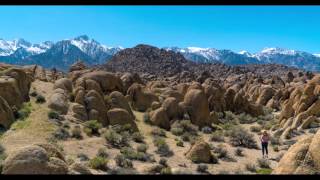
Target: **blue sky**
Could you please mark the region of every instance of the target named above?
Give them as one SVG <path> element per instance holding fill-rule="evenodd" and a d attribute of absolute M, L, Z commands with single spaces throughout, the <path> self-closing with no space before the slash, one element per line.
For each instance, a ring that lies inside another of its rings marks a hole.
<path fill-rule="evenodd" d="M 281 47 L 307 51 L 313 53 L 320 53 L 320 6 L 199 6 L 0 6 L 0 38 L 8 40 L 21 37 L 32 42 L 38 43 L 47 40 L 57 41 L 85 34 L 106 45 L 115 46 L 131 47 L 141 43 L 151 44 L 159 47 L 172 46 L 187 47 L 191 46 L 204 47 L 212 47 L 220 49 L 230 49 L 235 51 L 246 50 L 250 52 L 256 52 L 266 47 Z"/>

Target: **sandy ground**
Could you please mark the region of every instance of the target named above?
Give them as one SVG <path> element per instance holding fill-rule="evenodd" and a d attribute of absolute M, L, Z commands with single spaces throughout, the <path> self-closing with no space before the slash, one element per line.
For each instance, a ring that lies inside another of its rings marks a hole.
<path fill-rule="evenodd" d="M 3 144 L 6 149 L 7 153 L 11 153 L 10 152 L 25 146 L 37 143 L 42 143 L 47 142 L 47 139 L 50 135 L 56 128 L 54 124 L 48 120 L 47 114 L 49 110 L 47 107 L 47 103 L 39 104 L 35 103 L 35 99 L 31 97 L 32 111 L 28 118 L 23 122 L 23 126 L 20 126 L 20 128 L 15 129 L 15 124 L 13 124 L 11 128 L 2 136 L 0 140 L 1 144 Z M 48 82 L 38 81 L 33 82 L 31 89 L 36 89 L 38 93 L 42 94 L 47 100 L 50 95 L 52 91 L 53 84 Z"/>

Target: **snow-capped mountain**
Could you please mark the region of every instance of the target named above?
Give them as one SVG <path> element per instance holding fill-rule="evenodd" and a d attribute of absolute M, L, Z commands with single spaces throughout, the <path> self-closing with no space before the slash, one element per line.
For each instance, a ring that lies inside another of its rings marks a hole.
<path fill-rule="evenodd" d="M 48 41 L 38 44 L 34 44 L 22 39 L 17 39 L 10 41 L 0 39 L 0 62 L 22 65 L 38 64 L 46 68 L 55 68 L 66 71 L 72 63 L 80 59 L 89 65 L 103 64 L 117 53 L 125 48 L 119 47 L 110 47 L 102 44 L 86 35 L 82 35 L 77 37 L 56 42 Z M 283 48 L 265 48 L 261 51 L 257 53 L 251 53 L 247 51 L 234 52 L 230 50 L 222 49 L 194 47 L 181 48 L 179 47 L 166 47 L 162 49 L 182 54 L 187 59 L 199 63 L 213 63 L 217 62 L 229 65 L 262 64 L 270 63 L 281 64 L 312 71 L 320 71 L 320 54 L 313 54 L 301 51 L 285 49 Z"/>
<path fill-rule="evenodd" d="M 256 59 L 251 57 L 246 55 L 247 54 L 236 53 L 230 50 L 220 50 L 213 48 L 204 48 L 194 47 L 180 48 L 175 47 L 171 48 L 163 48 L 167 50 L 172 50 L 172 51 L 181 53 L 185 58 L 198 63 L 208 63 L 219 62 L 224 63 L 230 65 L 239 65 L 244 64 L 261 63 Z"/>
<path fill-rule="evenodd" d="M 237 53 L 229 50 L 218 50 L 214 48 L 201 48 L 195 47 L 181 48 L 173 47 L 171 48 L 164 48 L 164 49 L 173 51 L 181 53 L 185 58 L 198 63 L 206 63 L 219 62 L 224 63 L 230 65 L 253 64 L 265 64 L 270 63 L 281 64 L 294 67 L 311 71 L 320 71 L 320 54 L 313 54 L 301 51 L 285 49 L 286 48 L 264 48 L 261 52 L 255 53 L 251 53 L 244 50 Z"/>
<path fill-rule="evenodd" d="M 108 59 L 112 56 L 119 51 L 123 49 L 122 47 L 109 47 L 105 45 L 101 45 L 100 43 L 93 39 L 90 39 L 87 35 L 84 35 L 80 36 L 70 40 L 71 44 L 72 44 L 77 47 L 82 51 L 94 59 L 97 59 L 99 64 L 104 63 L 106 59 Z"/>
<path fill-rule="evenodd" d="M 16 39 L 12 41 L 6 41 L 2 39 L 0 39 L 0 56 L 9 56 L 13 54 L 17 51 L 20 51 L 21 54 L 21 48 L 24 51 L 23 56 L 26 56 L 26 53 L 30 55 L 33 55 L 42 53 L 49 49 L 52 45 L 53 43 L 48 41 L 40 44 L 33 44 L 23 39 Z"/>
<path fill-rule="evenodd" d="M 111 47 L 101 44 L 95 40 L 90 38 L 86 35 L 83 35 L 72 39 L 68 39 L 56 42 L 47 41 L 40 44 L 33 44 L 29 42 L 22 39 L 18 39 L 11 41 L 6 41 L 0 38 L 0 61 L 8 63 L 21 65 L 38 64 L 46 68 L 51 68 L 55 67 L 62 70 L 66 71 L 72 63 L 79 59 L 85 61 L 88 65 L 92 65 L 103 64 L 107 60 L 111 58 L 114 54 L 123 49 L 122 47 Z"/>

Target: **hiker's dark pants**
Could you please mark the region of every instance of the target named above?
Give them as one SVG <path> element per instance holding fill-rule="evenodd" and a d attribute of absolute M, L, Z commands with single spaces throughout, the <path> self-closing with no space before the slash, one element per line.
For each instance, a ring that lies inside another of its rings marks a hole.
<path fill-rule="evenodd" d="M 264 157 L 265 152 L 267 156 L 268 154 L 268 142 L 263 142 L 261 143 L 262 147 L 262 153 Z"/>

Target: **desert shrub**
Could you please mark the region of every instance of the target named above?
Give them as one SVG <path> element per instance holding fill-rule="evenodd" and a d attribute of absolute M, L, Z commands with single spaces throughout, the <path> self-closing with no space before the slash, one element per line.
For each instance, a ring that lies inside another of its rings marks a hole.
<path fill-rule="evenodd" d="M 238 117 L 239 123 L 244 124 L 250 124 L 255 122 L 257 120 L 250 115 L 245 113 L 242 113 L 238 115 Z"/>
<path fill-rule="evenodd" d="M 210 136 L 210 141 L 220 142 L 224 142 L 225 140 L 224 139 L 224 135 L 222 131 L 217 131 L 213 132 Z"/>
<path fill-rule="evenodd" d="M 192 133 L 186 132 L 184 133 L 183 133 L 181 137 L 182 141 L 189 142 L 192 144 L 194 142 L 196 138 L 196 136 L 191 134 Z"/>
<path fill-rule="evenodd" d="M 120 148 L 126 146 L 130 145 L 129 144 L 129 140 L 127 136 L 123 136 L 118 133 L 112 129 L 108 129 L 104 135 L 105 140 L 106 138 L 107 143 L 113 146 L 113 147 Z"/>
<path fill-rule="evenodd" d="M 123 154 L 125 158 L 132 160 L 138 159 L 137 158 L 137 153 L 133 148 L 129 147 L 123 147 L 123 149 L 122 147 L 120 151 L 121 153 L 122 154 Z"/>
<path fill-rule="evenodd" d="M 224 119 L 227 121 L 232 121 L 237 118 L 236 117 L 236 116 L 233 112 L 229 111 L 225 111 L 224 114 Z"/>
<path fill-rule="evenodd" d="M 96 156 L 101 157 L 108 158 L 109 156 L 109 155 L 106 150 L 105 148 L 100 148 L 98 151 Z"/>
<path fill-rule="evenodd" d="M 204 164 L 201 164 L 197 165 L 197 171 L 201 173 L 206 173 L 208 169 L 208 165 Z"/>
<path fill-rule="evenodd" d="M 247 163 L 249 164 L 245 164 L 246 169 L 251 172 L 256 172 L 256 165 L 251 163 Z"/>
<path fill-rule="evenodd" d="M 259 158 L 258 157 L 257 162 L 260 168 L 270 168 L 270 162 L 266 159 Z"/>
<path fill-rule="evenodd" d="M 30 94 L 31 97 L 36 97 L 38 95 L 37 91 L 32 91 Z"/>
<path fill-rule="evenodd" d="M 236 148 L 235 151 L 235 155 L 238 156 L 244 156 L 243 151 L 244 150 L 240 148 Z"/>
<path fill-rule="evenodd" d="M 262 128 L 261 126 L 251 126 L 250 129 L 251 133 L 252 132 L 258 133 L 261 132 Z"/>
<path fill-rule="evenodd" d="M 279 152 L 279 147 L 277 146 L 273 146 L 273 150 L 276 152 Z"/>
<path fill-rule="evenodd" d="M 310 128 L 308 132 L 312 134 L 314 134 L 319 130 L 316 128 L 312 128 L 311 130 Z"/>
<path fill-rule="evenodd" d="M 197 133 L 199 128 L 195 125 L 192 124 L 190 120 L 183 120 L 181 121 L 176 121 L 172 126 L 172 128 L 179 128 L 183 129 L 183 132 L 187 132 L 193 135 L 197 135 Z"/>
<path fill-rule="evenodd" d="M 137 151 L 140 152 L 146 153 L 147 149 L 148 149 L 148 145 L 145 144 L 141 144 L 137 146 Z"/>
<path fill-rule="evenodd" d="M 131 124 L 126 124 L 122 125 L 116 125 L 110 126 L 110 128 L 116 131 L 116 132 L 121 134 L 126 133 L 133 134 L 134 132 L 132 127 Z"/>
<path fill-rule="evenodd" d="M 155 137 L 157 138 L 154 138 L 153 142 L 154 144 L 157 148 L 156 153 L 157 153 L 161 156 L 166 156 L 164 157 L 172 156 L 173 154 L 173 153 L 170 149 L 164 138 L 159 137 Z"/>
<path fill-rule="evenodd" d="M 171 168 L 170 167 L 166 167 L 161 169 L 160 174 L 164 175 L 168 175 L 172 174 Z"/>
<path fill-rule="evenodd" d="M 184 147 L 184 145 L 183 141 L 179 141 L 181 140 L 177 141 L 176 145 L 180 147 Z"/>
<path fill-rule="evenodd" d="M 260 168 L 262 169 L 258 169 L 257 172 L 256 170 L 257 174 L 266 174 L 264 175 L 268 174 L 271 174 L 272 173 L 272 169 L 268 168 Z"/>
<path fill-rule="evenodd" d="M 64 128 L 59 128 L 53 133 L 53 137 L 59 140 L 67 140 L 70 136 L 69 132 Z"/>
<path fill-rule="evenodd" d="M 249 133 L 244 129 L 239 127 L 231 129 L 230 134 L 230 141 L 231 145 L 235 146 L 239 146 L 249 148 L 256 148 L 258 147 L 253 135 Z"/>
<path fill-rule="evenodd" d="M 206 126 L 201 129 L 201 130 L 204 134 L 208 134 L 212 133 L 212 128 L 208 126 Z"/>
<path fill-rule="evenodd" d="M 150 115 L 148 112 L 145 112 L 143 115 L 143 121 L 147 124 L 151 124 Z"/>
<path fill-rule="evenodd" d="M 42 95 L 38 94 L 36 97 L 36 103 L 41 104 L 45 103 L 46 101 L 45 97 Z"/>
<path fill-rule="evenodd" d="M 133 164 L 131 160 L 125 158 L 125 156 L 121 154 L 119 154 L 115 157 L 115 161 L 117 165 L 117 166 L 125 168 L 132 168 L 133 166 Z"/>
<path fill-rule="evenodd" d="M 164 130 L 157 127 L 157 128 L 152 129 L 151 134 L 153 136 L 158 137 L 156 136 L 162 137 L 166 137 L 166 132 Z"/>
<path fill-rule="evenodd" d="M 144 138 L 142 134 L 140 132 L 136 132 L 131 135 L 132 140 L 138 143 L 140 143 L 144 142 Z"/>
<path fill-rule="evenodd" d="M 65 122 L 64 124 L 63 122 L 62 128 L 69 129 L 70 129 L 70 123 L 69 122 Z"/>
<path fill-rule="evenodd" d="M 89 159 L 89 158 L 86 154 L 82 153 L 81 153 L 77 155 L 77 158 L 81 159 L 79 160 L 82 161 L 88 161 Z"/>
<path fill-rule="evenodd" d="M 159 163 L 161 165 L 165 167 L 167 167 L 168 166 L 167 161 L 168 160 L 164 158 L 160 158 Z"/>
<path fill-rule="evenodd" d="M 280 139 L 279 137 L 273 136 L 270 138 L 270 141 L 271 145 L 280 145 L 281 144 Z"/>
<path fill-rule="evenodd" d="M 71 136 L 74 138 L 78 139 L 82 139 L 82 133 L 81 129 L 79 125 L 77 125 L 73 127 L 71 131 Z"/>
<path fill-rule="evenodd" d="M 89 165 L 90 167 L 94 169 L 106 171 L 108 168 L 107 163 L 108 165 L 108 159 L 105 158 L 100 156 L 98 156 L 94 157 L 94 158 L 90 160 Z"/>
<path fill-rule="evenodd" d="M 48 112 L 48 118 L 51 119 L 59 119 L 60 116 L 58 112 L 54 111 L 52 111 L 52 110 Z"/>
<path fill-rule="evenodd" d="M 228 161 L 232 162 L 236 161 L 235 159 L 230 156 L 226 148 L 220 145 L 221 146 L 215 147 L 213 149 L 214 153 L 216 154 L 218 158 L 224 160 L 224 161 Z"/>
<path fill-rule="evenodd" d="M 85 131 L 89 136 L 92 135 L 99 135 L 100 133 L 99 134 L 99 129 L 102 128 L 102 124 L 100 123 L 96 120 L 89 120 L 91 121 L 86 121 L 84 124 L 85 127 L 83 128 L 87 129 Z"/>
<path fill-rule="evenodd" d="M 184 132 L 185 131 L 181 128 L 171 128 L 171 130 L 170 130 L 172 134 L 173 134 L 177 136 L 181 136 Z"/>
<path fill-rule="evenodd" d="M 143 152 L 135 151 L 133 148 L 129 147 L 125 147 L 120 150 L 121 154 L 123 154 L 125 158 L 132 160 L 136 160 L 145 162 L 150 160 L 149 156 L 150 157 L 149 155 Z"/>
<path fill-rule="evenodd" d="M 19 120 L 24 120 L 29 117 L 29 116 L 32 111 L 32 106 L 30 102 L 28 103 L 23 103 L 22 108 L 14 113 L 15 114 L 15 118 Z M 13 109 L 15 109 L 14 107 Z"/>

